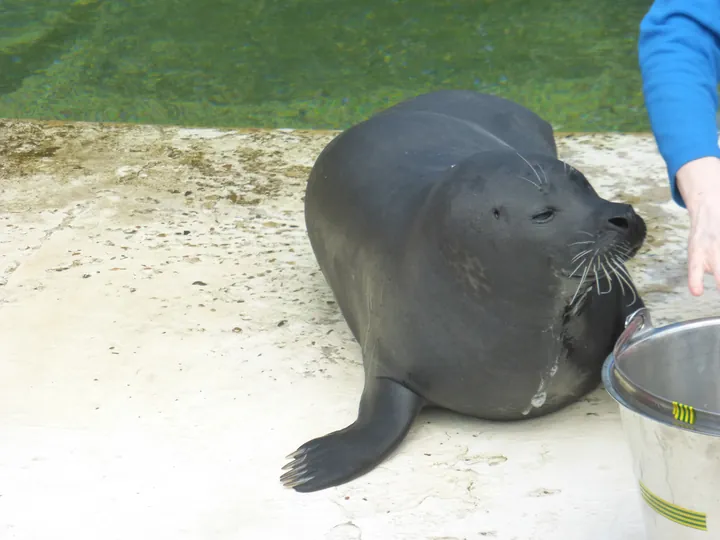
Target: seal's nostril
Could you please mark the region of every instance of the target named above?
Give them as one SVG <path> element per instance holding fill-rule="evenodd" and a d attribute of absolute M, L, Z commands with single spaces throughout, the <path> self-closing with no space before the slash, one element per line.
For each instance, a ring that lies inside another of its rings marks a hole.
<path fill-rule="evenodd" d="M 618 228 L 624 229 L 628 229 L 629 227 L 629 223 L 627 219 L 622 217 L 616 217 L 608 219 L 610 220 L 608 221 L 613 225 Z"/>

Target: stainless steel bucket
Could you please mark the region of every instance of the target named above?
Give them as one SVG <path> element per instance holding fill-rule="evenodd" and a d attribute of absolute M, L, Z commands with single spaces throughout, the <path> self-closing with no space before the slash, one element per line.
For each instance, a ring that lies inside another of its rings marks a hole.
<path fill-rule="evenodd" d="M 621 420 L 634 462 L 634 473 L 643 507 L 643 517 L 647 540 L 720 540 L 720 318 L 706 318 L 654 328 L 648 309 L 642 308 L 628 317 L 625 329 L 605 363 L 602 375 L 605 388 L 620 406 Z"/>

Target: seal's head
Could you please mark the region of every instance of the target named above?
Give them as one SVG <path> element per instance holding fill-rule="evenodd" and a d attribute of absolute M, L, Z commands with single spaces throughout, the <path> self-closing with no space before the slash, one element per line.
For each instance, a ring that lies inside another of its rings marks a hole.
<path fill-rule="evenodd" d="M 582 173 L 554 157 L 545 155 L 522 155 L 510 149 L 476 154 L 451 168 L 446 177 L 431 193 L 423 220 L 423 228 L 435 238 L 436 244 L 453 267 L 477 274 L 471 280 L 488 291 L 495 284 L 516 285 L 534 280 L 533 287 L 555 289 L 558 281 L 572 280 L 600 282 L 614 276 L 622 282 L 629 282 L 622 263 L 634 256 L 645 240 L 646 224 L 630 205 L 611 202 L 599 196 Z"/>

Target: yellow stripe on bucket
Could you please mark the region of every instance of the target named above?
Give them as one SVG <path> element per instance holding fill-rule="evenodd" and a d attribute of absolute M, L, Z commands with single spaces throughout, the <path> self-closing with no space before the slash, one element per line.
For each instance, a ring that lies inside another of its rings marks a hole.
<path fill-rule="evenodd" d="M 694 424 L 695 420 L 695 412 L 693 407 L 688 405 L 682 404 L 674 401 L 672 402 L 673 408 L 673 415 L 676 420 L 689 424 Z"/>
<path fill-rule="evenodd" d="M 642 482 L 639 482 L 642 496 L 648 506 L 660 515 L 672 521 L 681 525 L 703 531 L 707 531 L 706 514 L 700 512 L 692 511 L 669 502 L 662 499 L 653 494 Z"/>

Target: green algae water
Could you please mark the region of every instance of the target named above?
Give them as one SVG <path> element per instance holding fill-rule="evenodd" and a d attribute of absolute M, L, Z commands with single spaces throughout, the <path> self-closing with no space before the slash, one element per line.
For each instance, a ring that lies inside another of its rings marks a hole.
<path fill-rule="evenodd" d="M 636 50 L 639 23 L 651 0 L 240 0 L 0 0 L 0 117 L 230 127 L 281 127 L 315 129 L 342 129 L 404 98 L 440 88 L 473 89 L 508 97 L 530 107 L 562 131 L 648 131 Z"/>

